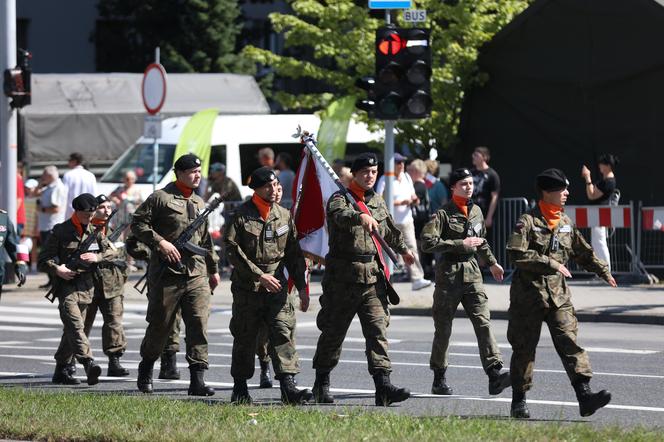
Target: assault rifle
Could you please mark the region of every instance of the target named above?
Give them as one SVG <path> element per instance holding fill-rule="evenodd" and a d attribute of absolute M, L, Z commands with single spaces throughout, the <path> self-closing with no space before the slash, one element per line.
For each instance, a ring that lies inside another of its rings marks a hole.
<path fill-rule="evenodd" d="M 67 258 L 64 263 L 67 268 L 72 271 L 88 270 L 91 265 L 81 260 L 80 256 L 88 251 L 92 244 L 97 242 L 99 235 L 116 213 L 118 209 L 114 209 L 104 223 L 96 225 L 92 233 L 88 235 L 85 239 L 80 242 L 78 246 Z M 48 293 L 44 297 L 53 303 L 55 299 L 55 293 L 57 282 L 55 279 Z"/>
<path fill-rule="evenodd" d="M 172 244 L 176 247 L 181 256 L 186 251 L 194 255 L 206 256 L 208 250 L 192 243 L 191 240 L 197 230 L 204 224 L 208 217 L 223 201 L 223 197 L 215 193 L 206 207 L 204 211 L 199 214 L 185 229 Z M 180 260 L 172 264 L 161 259 L 161 264 L 158 272 L 160 279 L 167 267 L 169 267 L 178 272 L 182 272 L 186 269 Z M 140 293 L 144 292 L 147 286 L 147 276 L 149 271 L 149 267 L 145 273 L 134 286 Z M 144 280 L 145 282 L 141 288 L 138 287 Z"/>
<path fill-rule="evenodd" d="M 115 243 L 129 226 L 130 226 L 131 222 L 132 221 L 128 221 L 128 222 L 122 224 L 111 233 L 107 238 L 111 243 Z"/>

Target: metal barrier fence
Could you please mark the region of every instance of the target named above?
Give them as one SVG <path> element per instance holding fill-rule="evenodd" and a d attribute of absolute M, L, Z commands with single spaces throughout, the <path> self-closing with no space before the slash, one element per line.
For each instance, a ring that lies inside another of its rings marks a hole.
<path fill-rule="evenodd" d="M 519 217 L 528 210 L 529 206 L 528 202 L 526 198 L 501 198 L 496 212 L 494 215 L 494 224 L 490 233 L 490 244 L 495 257 L 499 264 L 508 272 L 513 270 L 511 262 L 507 256 L 506 245 L 510 235 Z"/>
<path fill-rule="evenodd" d="M 637 246 L 638 244 L 637 254 L 643 264 L 646 268 L 659 269 L 664 268 L 664 207 L 644 207 L 639 203 L 638 217 L 637 222 Z"/>

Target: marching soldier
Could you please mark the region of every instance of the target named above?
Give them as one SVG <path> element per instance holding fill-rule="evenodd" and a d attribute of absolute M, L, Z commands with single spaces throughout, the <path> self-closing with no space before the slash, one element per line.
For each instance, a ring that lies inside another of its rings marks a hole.
<path fill-rule="evenodd" d="M 612 395 L 605 390 L 595 393 L 591 391 L 589 384 L 592 374 L 589 358 L 585 350 L 577 344 L 578 325 L 574 308 L 571 302 L 571 294 L 565 279 L 572 276 L 566 266 L 570 258 L 586 270 L 597 274 L 611 286 L 616 288 L 616 282 L 609 271 L 607 263 L 599 259 L 569 218 L 562 210 L 569 194 L 567 188 L 569 183 L 564 173 L 558 169 L 548 169 L 537 176 L 536 183 L 539 201 L 535 207 L 520 217 L 508 242 L 507 249 L 516 268 L 511 285 L 508 329 L 507 336 L 513 350 L 510 367 L 513 393 L 511 416 L 515 418 L 529 418 L 530 414 L 526 404 L 526 392 L 532 387 L 535 354 L 540 335 L 542 322 L 546 322 L 555 347 L 575 391 L 579 403 L 581 416 L 590 416 L 598 409 L 608 404 Z"/>
<path fill-rule="evenodd" d="M 485 238 L 486 230 L 482 213 L 479 207 L 471 202 L 473 191 L 473 178 L 469 169 L 461 168 L 455 170 L 450 176 L 450 186 L 453 194 L 452 200 L 435 213 L 422 231 L 422 250 L 429 253 L 441 253 L 442 257 L 436 264 L 436 285 L 434 293 L 433 314 L 435 330 L 430 360 L 430 367 L 434 372 L 432 394 L 450 395 L 454 392 L 447 384 L 445 375 L 448 365 L 448 351 L 454 316 L 460 302 L 473 325 L 476 334 L 482 365 L 489 378 L 489 394 L 497 395 L 510 385 L 509 373 L 499 373 L 503 366 L 503 359 L 491 329 L 488 303 L 476 254 L 489 264 L 492 275 L 499 283 L 503 278 L 504 270 L 496 261 Z"/>
<path fill-rule="evenodd" d="M 325 258 L 326 268 L 322 284 L 321 308 L 317 317 L 317 325 L 321 332 L 313 362 L 316 375 L 313 392 L 318 403 L 333 403 L 334 399 L 330 394 L 330 373 L 338 363 L 344 338 L 354 316 L 359 315 L 366 344 L 369 374 L 373 377 L 376 389 L 375 405 L 385 406 L 408 399 L 411 393 L 408 389 L 396 387 L 390 383 L 391 364 L 388 354 L 386 331 L 389 321 L 387 289 L 382 268 L 380 244 L 373 239 L 372 232 L 377 232 L 386 240 L 387 244 L 402 256 L 406 264 L 414 263 L 414 254 L 406 247 L 401 233 L 396 227 L 383 199 L 372 190 L 376 180 L 378 168 L 377 157 L 372 153 L 363 153 L 354 160 L 351 170 L 353 178 L 349 187 L 350 192 L 364 211 L 357 212 L 343 194 L 338 192 L 331 196 L 327 205 L 327 224 L 329 231 L 329 252 Z"/>
<path fill-rule="evenodd" d="M 19 244 L 15 228 L 6 211 L 0 209 L 0 247 L 4 248 L 14 265 L 15 273 L 18 280 L 18 288 L 26 283 L 26 275 L 28 270 L 26 262 L 27 257 L 27 253 L 22 253 L 17 250 L 21 247 Z M 0 262 L 0 298 L 2 294 L 2 284 L 4 280 L 4 273 L 5 269 L 4 262 Z"/>
<path fill-rule="evenodd" d="M 124 286 L 127 280 L 127 266 L 125 253 L 117 248 L 107 238 L 108 230 L 102 234 L 100 245 L 102 253 L 115 251 L 115 256 L 106 253 L 106 257 L 97 263 L 96 270 L 93 275 L 95 288 L 91 304 L 88 306 L 85 321 L 85 333 L 89 337 L 96 316 L 97 310 L 100 310 L 103 318 L 102 335 L 102 347 L 104 354 L 109 358 L 107 373 L 108 377 L 121 377 L 129 375 L 129 371 L 120 364 L 120 359 L 127 348 L 127 343 L 122 323 L 123 317 L 123 302 Z M 92 225 L 105 224 L 112 211 L 111 201 L 104 194 L 96 196 L 97 210 L 91 221 Z"/>
<path fill-rule="evenodd" d="M 262 167 L 252 173 L 249 185 L 255 191 L 252 199 L 241 205 L 236 211 L 234 221 L 227 227 L 224 242 L 229 261 L 233 266 L 231 290 L 233 294 L 232 316 L 230 329 L 234 338 L 231 371 L 234 381 L 231 401 L 235 403 L 251 403 L 246 381 L 254 375 L 254 356 L 258 332 L 262 322 L 267 325 L 269 348 L 271 354 L 276 378 L 280 381 L 281 398 L 285 404 L 299 404 L 312 400 L 311 390 L 299 390 L 295 387 L 294 376 L 300 371 L 297 351 L 292 340 L 292 336 L 296 321 L 293 304 L 288 297 L 284 266 L 293 278 L 299 294 L 301 311 L 307 311 L 309 303 L 305 280 L 305 261 L 298 242 L 295 226 L 288 210 L 275 203 L 279 183 L 273 169 Z"/>
<path fill-rule="evenodd" d="M 84 366 L 88 385 L 96 385 L 101 374 L 101 367 L 95 363 L 84 328 L 87 309 L 93 298 L 94 286 L 93 272 L 95 264 L 106 257 L 100 251 L 98 245 L 93 244 L 88 251 L 79 256 L 85 267 L 80 270 L 69 269 L 66 265 L 69 258 L 77 249 L 80 243 L 92 234 L 93 229 L 90 221 L 94 214 L 98 204 L 96 198 L 87 192 L 75 197 L 72 203 L 73 213 L 70 219 L 55 225 L 49 238 L 39 255 L 38 264 L 39 270 L 52 276 L 54 294 L 58 299 L 60 315 L 63 325 L 63 335 L 58 349 L 55 354 L 56 365 L 52 382 L 58 384 L 75 385 L 81 382 L 70 374 L 69 364 L 73 357 Z"/>
<path fill-rule="evenodd" d="M 148 284 L 149 290 L 147 319 L 148 325 L 140 350 L 142 359 L 139 365 L 137 385 L 140 392 L 153 393 L 152 375 L 154 362 L 159 358 L 171 333 L 177 310 L 181 309 L 186 331 L 186 349 L 190 372 L 189 395 L 210 396 L 215 391 L 204 383 L 204 373 L 208 368 L 208 352 L 207 325 L 211 292 L 220 282 L 217 266 L 217 259 L 207 227 L 207 222 L 193 235 L 191 243 L 206 250 L 205 256 L 191 253 L 182 253 L 172 244 L 197 217 L 200 211 L 204 209 L 204 201 L 193 192 L 201 183 L 201 163 L 199 158 L 192 154 L 185 154 L 174 163 L 176 181 L 153 193 L 134 213 L 131 229 L 136 238 L 151 248 L 151 257 L 148 273 Z M 176 270 L 178 262 L 182 265 L 182 270 Z"/>

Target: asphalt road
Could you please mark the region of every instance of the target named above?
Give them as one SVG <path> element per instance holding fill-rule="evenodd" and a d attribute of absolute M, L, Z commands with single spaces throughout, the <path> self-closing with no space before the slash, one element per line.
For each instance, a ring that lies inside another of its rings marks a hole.
<path fill-rule="evenodd" d="M 595 375 L 591 385 L 594 389 L 607 389 L 613 393 L 612 403 L 589 418 L 580 418 L 574 393 L 551 342 L 548 331 L 543 332 L 537 355 L 535 387 L 527 396 L 533 421 L 573 422 L 580 421 L 601 425 L 664 427 L 664 326 L 599 323 L 581 323 L 580 328 L 580 343 L 589 351 Z M 509 413 L 510 389 L 495 397 L 488 396 L 487 379 L 481 368 L 473 330 L 467 318 L 456 318 L 453 332 L 448 380 L 457 395 L 444 397 L 429 395 L 433 375 L 427 365 L 434 325 L 428 317 L 392 316 L 389 332 L 394 384 L 411 388 L 414 398 L 386 409 L 374 407 L 373 382 L 368 374 L 360 325 L 356 319 L 348 333 L 340 365 L 332 372 L 332 391 L 337 399 L 337 405 L 324 408 L 343 410 L 350 406 L 383 412 L 428 415 L 488 416 L 494 418 L 505 418 Z M 95 391 L 118 391 L 136 395 L 135 378 L 139 360 L 138 349 L 145 330 L 145 304 L 134 298 L 127 303 L 125 317 L 129 348 L 121 362 L 132 371 L 129 378 L 105 378 L 96 386 L 61 387 L 50 384 L 54 363 L 53 356 L 60 338 L 61 326 L 56 307 L 40 299 L 31 298 L 23 300 L 3 300 L 0 306 L 0 383 L 20 385 L 74 392 Z M 207 379 L 217 390 L 214 401 L 229 402 L 232 383 L 230 372 L 232 338 L 228 330 L 230 308 L 216 305 L 209 322 L 210 364 Z M 314 375 L 311 364 L 318 335 L 314 313 L 299 314 L 297 340 L 302 372 L 297 378 L 299 385 L 312 387 Z M 184 378 L 180 381 L 155 381 L 156 394 L 187 399 L 188 376 L 184 354 L 180 353 L 177 358 Z M 258 404 L 273 404 L 279 401 L 279 387 L 268 390 L 256 389 L 258 370 L 250 392 Z M 494 329 L 507 366 L 511 352 L 506 339 L 506 321 L 495 320 Z M 100 331 L 101 323 L 98 316 L 92 339 L 93 351 L 105 374 L 106 359 L 101 351 Z M 79 364 L 77 375 L 84 381 L 83 369 Z"/>

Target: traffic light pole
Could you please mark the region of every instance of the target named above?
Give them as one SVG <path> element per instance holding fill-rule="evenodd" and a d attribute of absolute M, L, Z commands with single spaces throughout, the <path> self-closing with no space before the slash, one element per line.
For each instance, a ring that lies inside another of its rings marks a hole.
<path fill-rule="evenodd" d="M 385 182 L 384 197 L 389 213 L 394 216 L 393 183 L 395 178 L 394 173 L 395 166 L 394 163 L 394 146 L 395 148 L 394 136 L 395 120 L 387 120 L 384 122 L 385 132 L 384 159 L 384 170 Z M 385 9 L 385 19 L 386 25 L 390 25 L 391 21 L 391 13 L 390 9 Z M 393 264 L 391 260 L 386 261 L 391 275 L 393 269 Z"/>
<path fill-rule="evenodd" d="M 6 210 L 11 221 L 16 226 L 17 205 L 16 200 L 17 191 L 16 187 L 17 161 L 17 113 L 10 107 L 9 98 L 3 94 L 0 94 L 0 209 Z M 0 72 L 16 66 L 16 0 L 1 0 L 0 5 L 0 30 L 0 47 Z"/>

